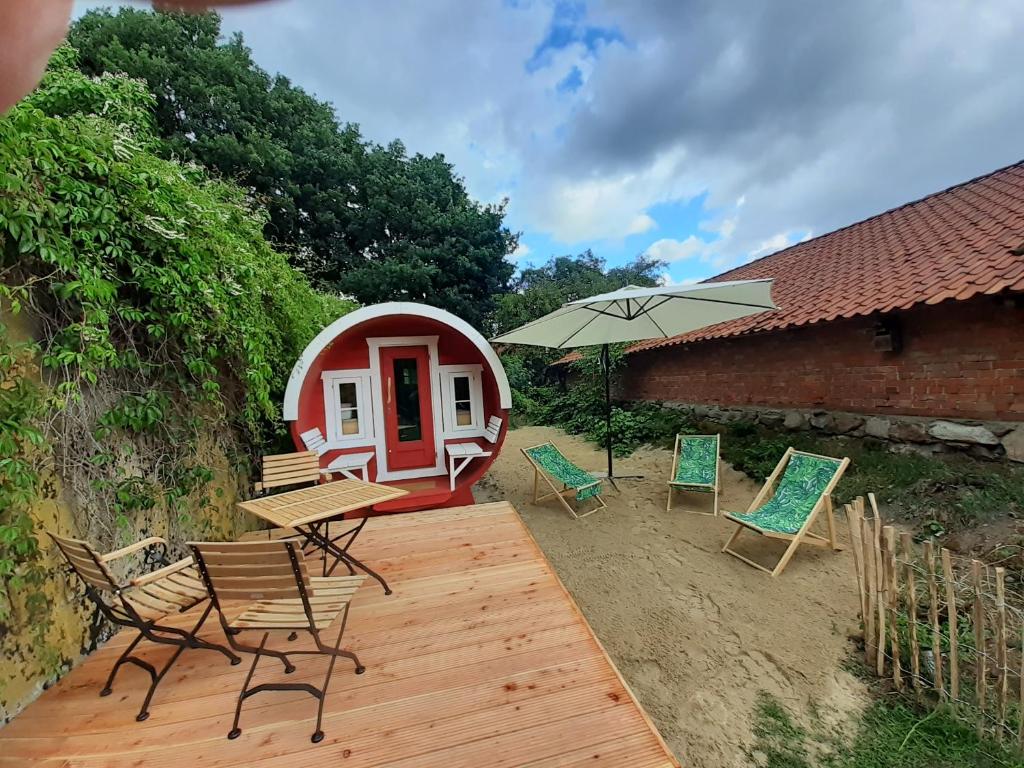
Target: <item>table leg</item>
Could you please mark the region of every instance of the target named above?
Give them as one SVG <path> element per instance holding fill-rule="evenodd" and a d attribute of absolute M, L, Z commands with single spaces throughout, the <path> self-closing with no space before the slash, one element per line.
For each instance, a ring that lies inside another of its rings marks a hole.
<path fill-rule="evenodd" d="M 365 519 L 354 529 L 333 539 L 321 532 L 318 523 L 307 526 L 297 526 L 297 530 L 312 544 L 325 553 L 323 576 L 327 576 L 331 574 L 339 562 L 344 562 L 350 573 L 355 573 L 353 567 L 359 568 L 380 583 L 384 589 L 386 595 L 391 595 L 392 591 L 385 580 L 372 569 L 351 555 L 347 553 L 347 549 L 354 540 L 354 535 L 343 549 L 335 544 L 336 538 L 342 538 L 350 533 L 357 533 L 365 523 Z M 333 556 L 336 561 L 327 569 L 326 560 L 327 553 Z"/>

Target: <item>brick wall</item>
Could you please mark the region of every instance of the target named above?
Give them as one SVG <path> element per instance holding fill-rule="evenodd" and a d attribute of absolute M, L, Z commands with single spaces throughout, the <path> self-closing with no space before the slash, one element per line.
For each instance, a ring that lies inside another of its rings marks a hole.
<path fill-rule="evenodd" d="M 732 406 L 744 405 L 826 409 L 871 414 L 896 414 L 996 420 L 1024 420 L 1024 310 L 1003 300 L 985 297 L 974 300 L 919 308 L 899 314 L 904 348 L 898 353 L 880 353 L 872 348 L 874 322 L 866 318 L 840 321 L 800 329 L 658 349 L 631 355 L 620 385 L 620 395 L 630 398 Z"/>

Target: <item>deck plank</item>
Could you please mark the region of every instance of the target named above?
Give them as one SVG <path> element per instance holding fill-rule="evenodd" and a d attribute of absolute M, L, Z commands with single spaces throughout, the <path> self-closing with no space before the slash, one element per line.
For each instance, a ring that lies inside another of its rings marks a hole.
<path fill-rule="evenodd" d="M 243 712 L 243 734 L 236 742 L 225 739 L 246 666 L 230 667 L 217 653 L 187 651 L 157 692 L 148 721 L 136 724 L 133 717 L 144 687 L 144 673 L 126 666 L 109 698 L 98 698 L 98 690 L 111 664 L 129 638 L 123 633 L 112 639 L 0 731 L 0 766 L 24 764 L 70 768 L 173 767 L 196 763 L 211 768 L 295 766 L 311 761 L 343 761 L 346 768 L 456 768 L 460 766 L 635 766 L 639 768 L 672 768 L 678 765 L 621 678 L 513 508 L 507 502 L 370 519 L 357 544 L 357 555 L 381 570 L 396 591 L 390 597 L 370 583 L 361 587 L 353 600 L 346 645 L 359 653 L 368 672 L 357 677 L 345 663 L 337 664 L 325 705 L 324 743 L 309 743 L 316 703 L 303 693 L 265 693 L 249 700 Z M 318 657 L 297 657 L 295 678 L 320 683 L 327 661 Z M 255 681 L 283 680 L 275 661 L 267 659 Z M 153 663 L 167 657 L 171 649 L 153 648 L 144 655 Z M 220 643 L 220 628 L 211 620 L 202 635 Z M 275 647 L 307 647 L 303 638 L 291 645 L 278 640 Z M 194 618 L 188 613 L 173 622 L 183 626 Z"/>

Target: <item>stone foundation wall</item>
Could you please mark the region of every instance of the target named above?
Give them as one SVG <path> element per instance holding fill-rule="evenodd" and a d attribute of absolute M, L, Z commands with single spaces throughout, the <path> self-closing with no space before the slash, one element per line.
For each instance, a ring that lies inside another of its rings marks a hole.
<path fill-rule="evenodd" d="M 915 416 L 873 415 L 818 409 L 787 409 L 750 406 L 723 407 L 665 401 L 664 406 L 684 411 L 697 419 L 719 422 L 749 421 L 776 429 L 816 431 L 829 436 L 842 435 L 860 438 L 871 438 L 892 444 L 894 450 L 929 454 L 960 451 L 982 458 L 1002 459 L 1024 463 L 1024 422 L 937 419 Z"/>

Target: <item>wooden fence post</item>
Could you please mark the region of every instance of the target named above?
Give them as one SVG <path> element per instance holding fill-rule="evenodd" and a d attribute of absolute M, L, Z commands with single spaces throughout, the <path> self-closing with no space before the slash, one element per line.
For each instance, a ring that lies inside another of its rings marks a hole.
<path fill-rule="evenodd" d="M 987 679 L 985 641 L 985 624 L 984 607 L 982 599 L 982 563 L 976 559 L 972 559 L 971 566 L 973 597 L 973 614 L 976 676 L 975 683 L 979 716 L 977 726 L 979 737 L 983 737 L 985 732 L 984 720 L 986 708 L 986 687 Z"/>
<path fill-rule="evenodd" d="M 896 535 L 894 526 L 886 526 L 884 530 L 887 595 L 889 629 L 892 660 L 892 672 L 893 684 L 898 691 L 902 691 L 903 685 L 900 655 L 899 631 L 897 619 L 900 595 L 898 575 L 896 565 Z"/>
<path fill-rule="evenodd" d="M 1002 742 L 1006 715 L 1008 684 L 1008 658 L 1006 638 L 1005 567 L 995 567 L 996 587 L 996 662 L 998 666 L 997 711 L 997 740 Z"/>
<path fill-rule="evenodd" d="M 924 543 L 924 557 L 926 569 L 929 594 L 929 615 L 932 632 L 932 648 L 934 663 L 934 686 L 941 699 L 945 699 L 946 693 L 944 684 L 942 646 L 939 619 L 939 599 L 937 582 L 935 572 L 935 562 L 934 543 L 929 540 Z"/>
<path fill-rule="evenodd" d="M 954 577 L 949 550 L 944 547 L 941 552 L 948 616 L 948 624 L 950 640 L 950 700 L 954 707 L 958 704 L 959 698 L 958 624 L 957 619 L 956 591 Z"/>
<path fill-rule="evenodd" d="M 867 627 L 866 623 L 867 615 L 865 588 L 862 563 L 863 553 L 863 547 L 861 539 L 861 523 L 856 506 L 852 504 L 846 504 L 845 509 L 848 525 L 856 575 L 858 595 L 861 611 L 861 617 L 866 639 Z"/>
<path fill-rule="evenodd" d="M 911 534 L 904 532 L 900 536 L 902 551 L 904 559 L 904 571 L 907 588 L 907 605 L 910 640 L 911 666 L 911 681 L 916 694 L 920 698 L 921 690 L 920 667 L 920 655 L 918 637 L 917 602 L 913 542 Z"/>
<path fill-rule="evenodd" d="M 869 494 L 869 498 L 875 515 L 873 533 L 873 556 L 878 594 L 877 605 L 876 673 L 882 678 L 885 674 L 885 649 L 887 640 L 886 625 L 886 611 L 887 583 L 882 550 L 882 520 L 878 512 L 873 495 Z"/>
<path fill-rule="evenodd" d="M 876 645 L 875 624 L 877 592 L 876 574 L 874 566 L 873 551 L 873 543 L 874 539 L 870 521 L 861 516 L 861 537 L 863 548 L 866 611 L 865 618 L 865 661 L 870 666 L 875 663 Z"/>
<path fill-rule="evenodd" d="M 1021 629 L 1021 653 L 1019 687 L 1019 718 L 1020 720 L 1018 734 L 1018 750 L 1024 755 L 1024 622 L 1022 622 Z"/>

